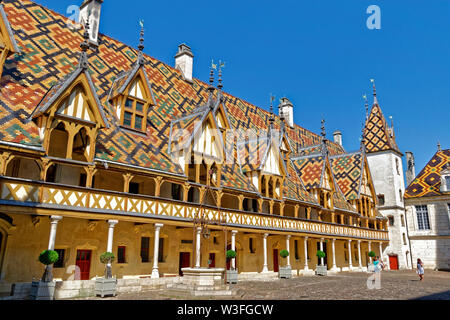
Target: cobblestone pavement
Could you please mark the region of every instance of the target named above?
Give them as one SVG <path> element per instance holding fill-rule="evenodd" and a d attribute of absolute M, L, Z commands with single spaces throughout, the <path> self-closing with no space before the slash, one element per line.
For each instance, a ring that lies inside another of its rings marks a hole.
<path fill-rule="evenodd" d="M 314 276 L 299 277 L 288 280 L 280 280 L 276 279 L 264 281 L 242 281 L 232 287 L 239 289 L 239 295 L 232 297 L 225 297 L 195 298 L 161 290 L 156 290 L 138 293 L 120 294 L 114 298 L 104 298 L 115 300 L 204 300 L 212 299 L 241 300 L 405 300 L 416 299 L 439 300 L 450 300 L 450 272 L 444 272 L 426 271 L 424 282 L 419 282 L 417 274 L 413 271 L 384 271 L 381 276 L 381 288 L 372 290 L 367 289 L 367 280 L 371 274 L 363 273 L 343 273 L 324 277 Z M 87 298 L 93 300 L 102 298 Z"/>

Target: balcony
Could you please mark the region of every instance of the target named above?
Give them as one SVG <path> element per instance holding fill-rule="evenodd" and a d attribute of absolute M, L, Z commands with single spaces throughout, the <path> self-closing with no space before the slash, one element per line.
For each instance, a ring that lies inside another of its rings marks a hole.
<path fill-rule="evenodd" d="M 0 206 L 13 206 L 34 207 L 43 210 L 48 209 L 52 214 L 56 210 L 69 210 L 81 213 L 93 213 L 140 217 L 141 218 L 170 220 L 174 221 L 191 222 L 202 213 L 202 207 L 196 204 L 158 198 L 142 195 L 138 195 L 78 187 L 31 181 L 22 179 L 1 177 Z M 292 233 L 350 238 L 378 241 L 388 241 L 388 231 L 367 229 L 322 222 L 316 222 L 298 218 L 274 216 L 269 214 L 253 213 L 227 209 L 220 209 L 209 206 L 203 206 L 203 214 L 208 221 L 226 221 L 226 226 L 230 228 L 244 228 L 279 232 Z"/>

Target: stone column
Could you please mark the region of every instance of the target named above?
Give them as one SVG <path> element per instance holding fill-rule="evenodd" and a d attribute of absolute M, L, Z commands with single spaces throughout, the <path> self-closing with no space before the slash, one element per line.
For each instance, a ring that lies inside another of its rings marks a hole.
<path fill-rule="evenodd" d="M 163 224 L 155 224 L 155 233 L 154 246 L 153 265 L 152 273 L 151 278 L 159 278 L 158 257 L 159 259 L 159 246 L 160 230 L 163 226 Z"/>
<path fill-rule="evenodd" d="M 383 255 L 382 242 L 380 242 L 379 245 L 379 257 L 382 262 L 383 260 Z"/>
<path fill-rule="evenodd" d="M 287 235 L 286 238 L 286 249 L 289 253 L 289 254 L 286 259 L 287 259 L 286 264 L 287 267 L 290 267 L 290 243 L 291 235 Z"/>
<path fill-rule="evenodd" d="M 333 263 L 332 270 L 336 270 L 337 269 L 336 260 L 335 249 L 335 245 L 336 239 L 332 239 L 332 249 Z"/>
<path fill-rule="evenodd" d="M 49 239 L 48 250 L 54 250 L 55 246 L 56 233 L 57 229 L 58 222 L 62 220 L 63 217 L 61 216 L 50 216 L 51 222 L 50 236 Z"/>
<path fill-rule="evenodd" d="M 361 249 L 361 240 L 358 240 L 358 256 L 359 264 L 359 268 L 362 269 L 362 264 Z"/>
<path fill-rule="evenodd" d="M 307 271 L 309 270 L 308 263 L 308 237 L 305 237 L 304 240 L 304 246 L 305 262 L 305 266 L 304 270 Z"/>
<path fill-rule="evenodd" d="M 265 233 L 263 239 L 263 247 L 264 261 L 262 273 L 268 272 L 267 252 L 267 239 L 269 235 L 269 234 Z"/>
<path fill-rule="evenodd" d="M 370 254 L 371 251 L 371 241 L 369 241 L 368 244 L 368 250 Z M 369 256 L 369 260 L 371 264 L 373 261 L 372 262 L 372 257 Z"/>
<path fill-rule="evenodd" d="M 112 253 L 113 253 L 113 238 L 115 225 L 118 224 L 118 220 L 108 220 L 109 227 L 108 234 L 107 248 L 107 252 Z M 106 266 L 107 278 L 111 278 L 112 277 L 112 273 L 111 262 L 108 262 Z"/>
<path fill-rule="evenodd" d="M 321 238 L 320 241 L 320 251 L 323 251 L 323 244 L 324 238 Z M 321 262 L 321 266 L 324 266 L 324 258 L 321 258 L 320 261 Z"/>
<path fill-rule="evenodd" d="M 237 230 L 233 230 L 232 232 L 231 230 L 231 250 L 236 251 L 236 235 L 238 232 Z M 236 268 L 236 259 L 234 258 L 232 259 L 231 260 L 231 267 L 234 271 Z"/>
<path fill-rule="evenodd" d="M 349 260 L 349 269 L 351 270 L 353 268 L 352 261 L 352 250 L 351 246 L 352 244 L 352 240 L 348 240 L 348 248 L 349 258 L 348 256 Z"/>
<path fill-rule="evenodd" d="M 201 262 L 201 233 L 202 229 L 201 227 L 197 227 L 196 234 L 196 259 L 195 268 L 200 268 Z"/>

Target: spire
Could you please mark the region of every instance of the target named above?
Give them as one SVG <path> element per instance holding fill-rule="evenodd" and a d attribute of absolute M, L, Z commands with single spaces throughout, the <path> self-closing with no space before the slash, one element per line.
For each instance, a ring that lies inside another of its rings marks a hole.
<path fill-rule="evenodd" d="M 376 90 L 375 81 L 374 79 L 371 79 L 371 81 L 373 85 L 373 91 L 374 101 L 374 105 L 378 105 L 377 94 Z"/>
<path fill-rule="evenodd" d="M 220 59 L 219 61 L 219 66 L 218 81 L 218 83 L 219 81 L 218 88 L 221 92 L 223 88 L 222 81 L 222 69 L 225 68 L 225 62 L 222 62 Z"/>
<path fill-rule="evenodd" d="M 270 98 L 270 110 L 269 125 L 272 130 L 274 126 L 274 120 L 275 122 L 274 115 L 273 106 L 273 102 L 275 99 L 275 98 L 271 93 Z"/>
<path fill-rule="evenodd" d="M 138 56 L 138 64 L 141 65 L 141 66 L 145 64 L 145 62 L 143 53 L 144 47 L 145 49 L 144 42 L 144 34 L 145 36 L 144 27 L 144 20 L 140 20 L 139 25 L 140 23 L 141 28 L 140 37 L 140 42 L 138 47 L 139 51 Z"/>
<path fill-rule="evenodd" d="M 365 102 L 366 119 L 366 121 L 368 120 L 369 116 L 369 106 L 367 98 L 367 95 L 365 94 L 364 93 L 363 98 Z"/>
<path fill-rule="evenodd" d="M 438 152 L 442 152 L 442 150 L 441 145 L 439 140 L 438 142 Z"/>
<path fill-rule="evenodd" d="M 365 128 L 366 130 L 365 125 L 367 124 L 363 123 L 362 125 L 362 129 L 361 144 L 361 150 L 365 152 L 366 141 Z"/>
<path fill-rule="evenodd" d="M 217 70 L 217 66 L 218 65 L 214 64 L 214 60 L 212 60 L 210 69 L 210 73 L 209 86 L 207 90 L 209 91 L 209 104 L 210 108 L 213 108 L 212 97 L 213 99 L 213 93 L 215 89 L 214 86 L 214 70 Z"/>
<path fill-rule="evenodd" d="M 89 37 L 90 39 L 89 30 L 89 16 L 88 18 L 85 25 L 85 30 L 83 35 L 84 41 L 81 43 L 80 47 L 82 52 L 81 52 L 79 64 L 79 68 L 86 69 L 88 69 L 89 65 L 88 61 L 87 52 L 90 46 L 89 45 Z"/>

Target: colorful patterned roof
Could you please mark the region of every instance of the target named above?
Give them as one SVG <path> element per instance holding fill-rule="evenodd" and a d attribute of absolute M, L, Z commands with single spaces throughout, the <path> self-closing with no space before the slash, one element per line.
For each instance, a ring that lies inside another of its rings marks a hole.
<path fill-rule="evenodd" d="M 7 18 L 7 15 L 3 7 L 3 6 L 0 5 L 0 20 L 4 22 L 4 27 L 7 35 L 8 39 L 7 41 L 10 42 L 11 47 L 14 52 L 18 53 L 21 51 L 20 50 L 15 39 L 14 35 L 9 22 Z M 1 28 L 0 31 L 1 33 Z"/>
<path fill-rule="evenodd" d="M 440 191 L 441 185 L 441 171 L 445 170 L 445 169 L 450 167 L 450 149 L 438 151 L 433 157 L 430 161 L 406 190 L 405 193 L 405 199 L 435 196 L 443 195 Z"/>
<path fill-rule="evenodd" d="M 400 152 L 396 143 L 394 134 L 393 129 L 388 127 L 386 120 L 378 103 L 376 102 L 373 107 L 371 112 L 367 120 L 364 133 L 365 135 L 365 144 L 367 153 L 371 153 L 380 151 L 393 150 Z"/>
<path fill-rule="evenodd" d="M 330 157 L 330 161 L 335 179 L 340 188 L 347 199 L 350 200 L 358 199 L 360 195 L 360 190 L 361 180 L 363 169 L 363 156 L 361 152 L 356 153 L 348 154 Z"/>
<path fill-rule="evenodd" d="M 196 79 L 191 84 L 185 81 L 181 72 L 149 56 L 144 55 L 144 69 L 154 97 L 155 106 L 148 109 L 147 133 L 141 134 L 119 127 L 115 108 L 109 103 L 109 98 L 121 90 L 131 77 L 138 58 L 137 50 L 105 35 L 99 34 L 97 49 L 88 51 L 89 71 L 93 86 L 102 105 L 108 127 L 99 131 L 96 147 L 96 158 L 165 172 L 171 174 L 184 175 L 178 164 L 172 162 L 169 153 L 170 130 L 172 121 L 197 112 L 198 107 L 204 105 L 208 99 L 207 84 Z M 79 46 L 83 39 L 83 30 L 71 30 L 68 18 L 29 0 L 9 0 L 2 3 L 16 41 L 21 53 L 8 57 L 0 82 L 0 140 L 27 146 L 35 146 L 42 147 L 37 126 L 31 119 L 34 110 L 47 101 L 60 89 L 77 67 L 80 54 Z M 258 131 L 267 131 L 269 113 L 239 98 L 224 93 L 223 102 L 232 129 L 252 129 Z M 294 128 L 286 127 L 287 136 L 294 155 L 299 153 L 300 149 L 320 144 L 321 137 L 295 124 Z M 222 180 L 225 187 L 255 191 L 248 179 L 242 172 L 238 165 L 225 166 Z M 338 144 L 326 142 L 331 155 L 342 154 L 346 151 Z M 184 118 L 178 122 L 181 128 L 191 127 L 195 118 Z M 276 116 L 275 129 L 281 128 L 281 120 Z"/>

